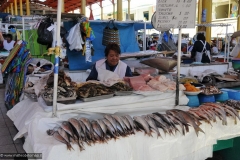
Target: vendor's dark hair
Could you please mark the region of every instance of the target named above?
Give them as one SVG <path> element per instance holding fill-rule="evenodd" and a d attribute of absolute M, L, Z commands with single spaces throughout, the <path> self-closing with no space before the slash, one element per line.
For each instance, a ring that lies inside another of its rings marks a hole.
<path fill-rule="evenodd" d="M 121 50 L 118 44 L 114 43 L 109 43 L 106 47 L 104 53 L 105 53 L 105 57 L 107 57 L 111 49 L 112 50 L 116 52 L 116 53 L 121 54 Z"/>
<path fill-rule="evenodd" d="M 200 40 L 205 41 L 206 40 L 204 34 L 203 33 L 199 33 L 197 36 L 197 40 Z"/>
<path fill-rule="evenodd" d="M 8 34 L 7 33 L 6 38 L 10 38 L 12 41 L 13 37 L 11 34 Z"/>

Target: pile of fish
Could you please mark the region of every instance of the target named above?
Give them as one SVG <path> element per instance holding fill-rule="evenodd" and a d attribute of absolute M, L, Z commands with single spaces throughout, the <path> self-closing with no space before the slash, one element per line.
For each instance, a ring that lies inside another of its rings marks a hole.
<path fill-rule="evenodd" d="M 202 94 L 209 95 L 217 94 L 221 94 L 222 93 L 221 90 L 220 91 L 217 87 L 213 86 L 208 86 L 204 88 L 201 88 Z"/>
<path fill-rule="evenodd" d="M 57 140 L 67 145 L 67 149 L 71 150 L 72 149 L 71 143 L 75 143 L 80 147 L 80 151 L 84 150 L 84 145 L 91 145 L 95 143 L 107 143 L 108 140 L 115 139 L 115 140 L 121 137 L 125 137 L 134 134 L 138 131 L 143 131 L 147 135 L 153 137 L 153 133 L 156 133 L 157 137 L 162 137 L 159 129 L 161 129 L 166 136 L 166 134 L 173 135 L 178 132 L 183 134 L 184 136 L 186 132 L 189 132 L 189 126 L 193 127 L 198 137 L 199 132 L 205 132 L 199 127 L 201 124 L 201 120 L 205 121 L 211 125 L 211 121 L 215 122 L 217 117 L 223 121 L 223 125 L 227 125 L 227 121 L 226 117 L 229 115 L 235 119 L 236 124 L 237 118 L 240 119 L 238 113 L 234 108 L 229 106 L 225 104 L 207 103 L 197 108 L 192 108 L 187 111 L 178 110 L 178 109 L 167 110 L 165 114 L 157 112 L 151 114 L 139 116 L 134 116 L 133 118 L 128 115 L 124 116 L 112 115 L 105 115 L 103 119 L 99 119 L 90 121 L 89 119 L 85 118 L 71 118 L 67 121 L 62 122 L 60 126 L 47 131 L 47 134 L 53 136 Z"/>
<path fill-rule="evenodd" d="M 110 87 L 108 87 L 100 83 L 94 82 L 87 82 L 77 88 L 77 94 L 79 98 L 86 98 L 99 96 L 104 95 L 112 94 L 117 91 L 130 91 L 133 90 L 122 82 L 115 83 L 115 84 Z"/>
<path fill-rule="evenodd" d="M 71 81 L 71 78 L 66 75 L 64 71 L 59 71 L 58 78 L 57 99 L 73 97 L 77 98 L 76 97 L 76 90 L 75 92 L 76 83 Z M 44 87 L 44 91 L 42 92 L 42 96 L 46 99 L 53 99 L 53 91 L 54 75 L 55 74 L 51 73 L 47 81 L 47 85 Z"/>
<path fill-rule="evenodd" d="M 227 125 L 227 116 L 230 116 L 234 118 L 235 122 L 236 125 L 237 123 L 237 119 L 240 119 L 238 112 L 235 108 L 235 107 L 227 105 L 228 104 L 214 103 L 206 103 L 201 105 L 197 108 L 190 108 L 188 112 L 194 116 L 199 120 L 203 120 L 210 124 L 211 124 L 211 121 L 216 122 L 216 118 L 218 117 L 222 122 L 223 125 Z"/>
<path fill-rule="evenodd" d="M 224 102 L 224 104 L 234 107 L 236 109 L 240 110 L 240 101 L 234 100 L 228 100 Z"/>

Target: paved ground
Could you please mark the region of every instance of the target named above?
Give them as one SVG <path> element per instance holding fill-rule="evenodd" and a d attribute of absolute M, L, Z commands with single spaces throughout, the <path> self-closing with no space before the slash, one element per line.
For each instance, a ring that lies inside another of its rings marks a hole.
<path fill-rule="evenodd" d="M 15 141 L 13 141 L 13 138 L 17 133 L 18 132 L 13 123 L 8 117 L 6 114 L 7 112 L 7 108 L 5 107 L 4 100 L 4 89 L 0 89 L 0 153 L 25 153 L 25 152 L 23 148 L 23 143 L 22 139 L 18 139 Z"/>

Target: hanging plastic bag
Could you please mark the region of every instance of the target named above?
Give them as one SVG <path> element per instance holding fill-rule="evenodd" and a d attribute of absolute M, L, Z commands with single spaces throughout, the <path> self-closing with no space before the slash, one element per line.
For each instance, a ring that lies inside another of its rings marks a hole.
<path fill-rule="evenodd" d="M 84 42 L 83 42 L 80 30 L 80 23 L 77 23 L 75 26 L 70 29 L 68 37 L 66 38 L 69 44 L 69 49 L 71 50 L 75 49 L 78 50 L 82 50 L 83 48 L 82 49 L 82 44 L 84 44 Z"/>

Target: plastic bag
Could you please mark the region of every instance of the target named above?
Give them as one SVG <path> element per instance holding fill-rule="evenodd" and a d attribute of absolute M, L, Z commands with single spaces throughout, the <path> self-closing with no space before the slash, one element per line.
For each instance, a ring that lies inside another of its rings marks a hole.
<path fill-rule="evenodd" d="M 67 40 L 69 44 L 69 48 L 72 52 L 73 49 L 79 50 L 82 50 L 83 48 L 82 49 L 82 44 L 84 44 L 80 31 L 80 23 L 77 23 L 75 26 L 70 29 L 69 34 L 66 39 L 67 39 Z"/>

